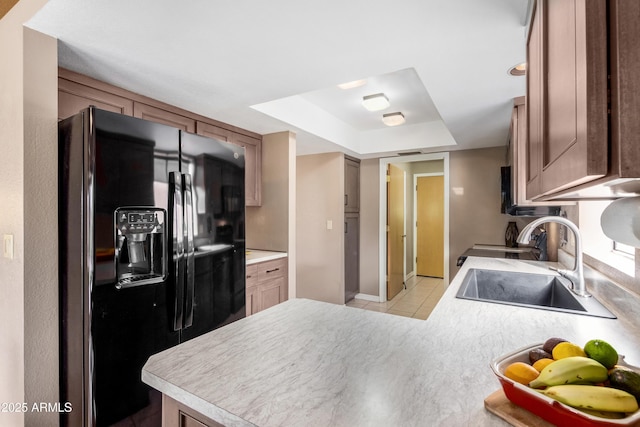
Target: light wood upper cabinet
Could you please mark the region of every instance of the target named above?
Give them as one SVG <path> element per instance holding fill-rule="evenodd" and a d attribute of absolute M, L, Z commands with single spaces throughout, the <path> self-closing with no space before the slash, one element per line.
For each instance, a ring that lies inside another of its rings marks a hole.
<path fill-rule="evenodd" d="M 526 168 L 516 172 L 525 175 L 526 179 L 525 193 L 528 200 L 541 195 L 541 180 L 542 162 L 541 164 L 543 133 L 543 87 L 542 48 L 543 50 L 542 6 L 539 2 L 531 24 L 527 46 L 527 70 L 526 74 L 527 86 L 526 104 L 521 111 L 526 113 L 526 125 L 519 128 L 526 130 L 525 151 L 527 156 L 522 156 L 526 161 Z"/>
<path fill-rule="evenodd" d="M 93 104 L 97 108 L 164 124 L 192 133 L 197 133 L 204 136 L 232 143 L 245 148 L 245 190 L 247 206 L 260 206 L 262 202 L 261 198 L 262 179 L 261 175 L 262 163 L 262 140 L 260 135 L 192 113 L 125 90 L 71 71 L 59 67 L 58 114 L 60 119 L 68 118 Z"/>
<path fill-rule="evenodd" d="M 546 207 L 575 204 L 575 202 L 560 201 L 533 201 L 527 198 L 526 194 L 527 184 L 532 182 L 528 178 L 527 171 L 531 169 L 530 166 L 531 157 L 529 155 L 530 145 L 529 130 L 527 126 L 527 110 L 524 96 L 514 99 L 514 105 L 510 127 L 509 154 L 509 161 L 511 168 L 511 200 L 513 204 L 519 207 Z M 545 210 L 538 210 L 536 214 L 546 214 Z M 539 158 L 535 158 L 533 163 L 536 164 Z"/>
<path fill-rule="evenodd" d="M 139 102 L 134 102 L 134 117 L 163 124 L 186 131 L 186 132 L 195 133 L 196 129 L 196 122 L 194 119 L 184 116 L 159 108 Z"/>
<path fill-rule="evenodd" d="M 633 18 L 638 16 L 640 3 L 635 0 L 537 0 L 527 44 L 528 63 L 527 92 L 528 136 L 527 145 L 527 198 L 539 200 L 572 200 L 586 198 L 620 197 L 624 192 L 640 190 L 640 184 L 634 180 L 640 177 L 638 138 L 638 124 L 640 85 L 637 78 L 633 78 L 640 66 L 637 42 L 640 38 L 640 30 Z"/>
<path fill-rule="evenodd" d="M 350 213 L 359 212 L 360 192 L 360 164 L 359 160 L 353 159 L 345 156 L 345 198 L 344 202 L 345 206 L 345 213 Z"/>
<path fill-rule="evenodd" d="M 247 206 L 261 206 L 261 201 L 262 176 L 261 170 L 262 160 L 262 140 L 238 133 L 207 123 L 198 121 L 197 124 L 197 133 L 200 135 L 232 143 L 245 148 L 245 197 Z"/>
<path fill-rule="evenodd" d="M 247 206 L 261 206 L 262 202 L 262 194 L 261 190 L 262 186 L 262 140 L 241 134 L 233 133 L 229 142 L 242 147 L 245 149 L 245 197 Z"/>
<path fill-rule="evenodd" d="M 61 120 L 74 115 L 83 109 L 87 108 L 92 105 L 103 110 L 129 115 L 133 115 L 133 101 L 124 97 L 120 96 L 95 88 L 87 86 L 65 79 L 60 78 L 58 82 L 58 119 Z"/>
<path fill-rule="evenodd" d="M 196 124 L 196 133 L 202 136 L 208 137 L 227 142 L 230 142 L 232 132 L 226 129 L 204 122 L 198 121 Z"/>
<path fill-rule="evenodd" d="M 539 0 L 537 5 L 529 41 L 529 63 L 533 74 L 529 80 L 529 93 L 533 98 L 531 107 L 531 168 L 528 195 L 533 197 L 552 193 L 603 177 L 607 172 L 607 39 L 606 0 Z M 543 123 L 540 130 L 538 119 Z"/>

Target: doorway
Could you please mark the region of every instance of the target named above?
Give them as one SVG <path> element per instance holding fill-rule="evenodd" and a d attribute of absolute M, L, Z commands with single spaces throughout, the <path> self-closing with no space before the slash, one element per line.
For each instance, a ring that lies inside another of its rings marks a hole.
<path fill-rule="evenodd" d="M 415 225 L 414 239 L 415 257 L 414 270 L 418 276 L 444 278 L 444 178 L 443 174 L 415 174 L 414 179 L 414 211 Z"/>
<path fill-rule="evenodd" d="M 390 164 L 425 162 L 436 160 L 442 161 L 443 198 L 443 210 L 444 214 L 443 223 L 443 269 L 442 276 L 446 288 L 449 282 L 449 192 L 449 153 L 435 153 L 431 154 L 410 155 L 387 158 L 381 158 L 379 162 L 379 233 L 378 242 L 387 242 L 388 206 L 387 183 L 387 169 Z M 379 281 L 379 302 L 387 302 L 388 249 L 386 244 L 379 244 L 379 271 L 378 275 Z M 415 245 L 416 239 L 413 226 L 406 229 L 413 236 L 406 243 L 412 250 L 413 256 L 408 261 L 407 270 L 415 263 Z M 417 270 L 413 267 L 413 274 Z"/>
<path fill-rule="evenodd" d="M 405 286 L 405 267 L 406 263 L 405 259 L 405 246 L 406 242 L 405 221 L 406 216 L 405 211 L 406 175 L 405 171 L 396 166 L 389 164 L 387 170 L 387 195 L 389 203 L 387 205 L 387 251 L 388 255 L 387 260 L 387 300 L 390 300 L 398 294 Z"/>

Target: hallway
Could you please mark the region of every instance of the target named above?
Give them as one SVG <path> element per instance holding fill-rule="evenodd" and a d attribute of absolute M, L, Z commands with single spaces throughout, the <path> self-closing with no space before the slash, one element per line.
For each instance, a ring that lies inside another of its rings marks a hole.
<path fill-rule="evenodd" d="M 403 290 L 390 301 L 382 302 L 374 302 L 358 299 L 353 299 L 346 304 L 347 306 L 382 312 L 397 315 L 425 320 L 438 302 L 445 291 L 444 280 L 437 278 L 417 276 L 413 276 L 406 283 L 407 288 Z"/>

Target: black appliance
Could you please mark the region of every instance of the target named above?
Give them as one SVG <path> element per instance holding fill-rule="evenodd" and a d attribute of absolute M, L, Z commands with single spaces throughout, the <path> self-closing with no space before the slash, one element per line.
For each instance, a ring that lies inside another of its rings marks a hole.
<path fill-rule="evenodd" d="M 533 217 L 552 216 L 559 216 L 561 208 L 558 206 L 521 206 L 516 204 L 513 198 L 512 183 L 512 171 L 511 166 L 503 166 L 501 169 L 501 213 L 513 216 L 529 216 Z"/>
<path fill-rule="evenodd" d="M 61 425 L 66 426 L 151 425 L 161 425 L 158 393 L 141 382 L 141 370 L 149 356 L 245 316 L 244 149 L 231 144 L 187 133 L 171 127 L 90 107 L 59 123 L 60 355 L 60 377 L 61 401 L 71 403 L 73 411 L 61 414 Z"/>

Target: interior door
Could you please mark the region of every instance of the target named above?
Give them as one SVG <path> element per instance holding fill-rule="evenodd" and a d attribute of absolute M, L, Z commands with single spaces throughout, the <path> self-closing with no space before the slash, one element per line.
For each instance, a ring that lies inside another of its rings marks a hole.
<path fill-rule="evenodd" d="M 396 166 L 388 165 L 387 176 L 387 258 L 387 299 L 390 300 L 398 294 L 404 287 L 404 247 L 405 187 L 404 171 Z"/>
<path fill-rule="evenodd" d="M 444 176 L 425 176 L 417 178 L 417 219 L 416 223 L 417 253 L 417 275 L 443 278 L 444 274 Z"/>

